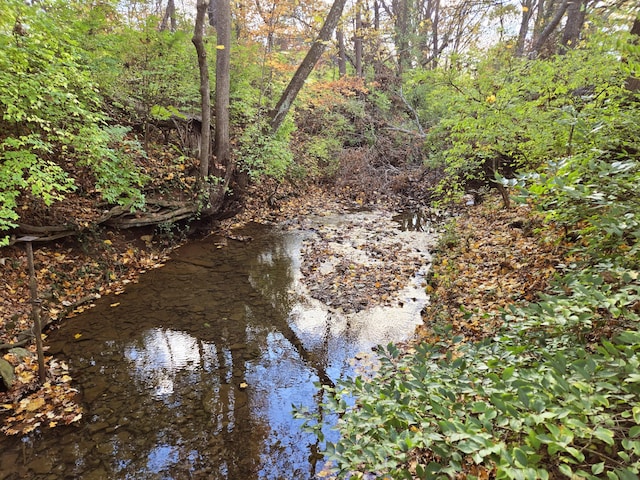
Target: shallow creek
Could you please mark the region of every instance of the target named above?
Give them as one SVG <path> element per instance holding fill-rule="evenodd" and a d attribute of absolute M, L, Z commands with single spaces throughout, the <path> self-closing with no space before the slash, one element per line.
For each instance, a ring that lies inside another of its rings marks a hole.
<path fill-rule="evenodd" d="M 251 242 L 228 241 L 224 247 L 211 238 L 183 245 L 164 267 L 144 274 L 138 284 L 129 285 L 124 293 L 100 299 L 94 308 L 68 321 L 48 338 L 49 352 L 66 359 L 85 403 L 85 416 L 79 425 L 42 431 L 26 438 L 0 438 L 0 479 L 229 479 L 311 479 L 323 466 L 314 437 L 304 432 L 292 412 L 292 404 L 317 411 L 323 395 L 316 382 L 328 384 L 354 372 L 353 358 L 377 345 L 409 338 L 412 334 L 426 300 L 420 281 L 429 261 L 426 251 L 423 268 L 399 297 L 399 305 L 344 315 L 310 298 L 302 282 L 300 271 L 302 241 L 314 235 L 313 225 L 307 222 L 304 229 L 288 229 L 253 225 L 238 233 L 253 237 Z M 325 431 L 330 438 L 336 438 L 330 427 L 334 420 L 327 417 Z M 316 219 L 338 223 L 349 216 Z"/>

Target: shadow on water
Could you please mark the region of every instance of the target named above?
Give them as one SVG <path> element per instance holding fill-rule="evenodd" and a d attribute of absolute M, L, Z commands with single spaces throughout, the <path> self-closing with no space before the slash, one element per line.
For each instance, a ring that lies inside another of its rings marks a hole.
<path fill-rule="evenodd" d="M 283 232 L 255 226 L 243 233 L 256 239 L 249 243 L 232 242 L 220 250 L 209 240 L 183 246 L 165 267 L 146 273 L 139 284 L 129 286 L 123 294 L 101 299 L 94 309 L 68 321 L 49 338 L 50 352 L 68 359 L 73 376 L 83 394 L 86 410 L 82 425 L 43 431 L 26 438 L 0 438 L 0 479 L 36 478 L 127 479 L 310 479 L 322 465 L 313 436 L 301 430 L 300 421 L 293 418 L 292 404 L 317 410 L 322 393 L 313 382 L 330 383 L 351 372 L 349 358 L 375 345 L 347 322 L 333 322 L 326 308 L 305 296 L 300 281 L 300 251 L 304 233 Z"/>

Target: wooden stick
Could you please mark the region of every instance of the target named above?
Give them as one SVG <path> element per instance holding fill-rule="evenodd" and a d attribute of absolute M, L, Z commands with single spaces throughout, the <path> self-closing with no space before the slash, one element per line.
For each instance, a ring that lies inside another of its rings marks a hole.
<path fill-rule="evenodd" d="M 44 360 L 44 356 L 41 332 L 40 317 L 40 299 L 38 299 L 37 285 L 35 273 L 32 241 L 26 241 L 26 245 L 28 257 L 29 279 L 34 326 L 33 330 L 35 335 L 37 353 L 39 369 L 39 378 L 41 383 L 44 383 L 46 379 L 46 373 Z"/>

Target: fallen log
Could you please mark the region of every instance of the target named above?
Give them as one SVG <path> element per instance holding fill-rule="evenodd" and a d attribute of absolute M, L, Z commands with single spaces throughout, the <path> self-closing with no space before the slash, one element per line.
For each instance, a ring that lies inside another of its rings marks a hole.
<path fill-rule="evenodd" d="M 47 242 L 70 236 L 76 235 L 93 229 L 97 226 L 105 224 L 111 227 L 126 229 L 168 223 L 172 223 L 189 218 L 199 212 L 198 204 L 192 201 L 186 202 L 172 201 L 159 199 L 147 201 L 147 211 L 132 212 L 128 206 L 116 206 L 112 207 L 86 226 L 82 226 L 74 223 L 69 223 L 62 225 L 35 226 L 30 224 L 20 223 L 17 229 L 15 237 L 27 234 L 34 237 L 33 242 Z M 16 240 L 12 238 L 9 244 L 14 244 Z"/>
<path fill-rule="evenodd" d="M 108 219 L 105 223 L 110 226 L 123 229 L 155 225 L 165 223 L 173 223 L 191 217 L 198 212 L 198 206 L 194 203 L 175 209 L 167 209 L 149 213 L 124 214 Z"/>

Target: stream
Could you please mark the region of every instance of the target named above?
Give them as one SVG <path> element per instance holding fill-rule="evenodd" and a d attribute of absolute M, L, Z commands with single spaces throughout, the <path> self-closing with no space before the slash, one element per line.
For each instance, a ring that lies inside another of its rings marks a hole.
<path fill-rule="evenodd" d="M 301 421 L 294 418 L 292 405 L 319 412 L 323 394 L 317 383 L 329 384 L 354 373 L 354 359 L 378 345 L 411 337 L 427 299 L 421 283 L 430 259 L 425 251 L 424 267 L 401 293 L 397 307 L 382 307 L 346 315 L 311 298 L 301 278 L 302 244 L 322 222 L 348 221 L 349 215 L 320 218 L 300 229 L 251 225 L 237 233 L 254 239 L 249 242 L 229 240 L 223 245 L 211 238 L 192 242 L 178 249 L 164 267 L 147 272 L 138 283 L 129 285 L 123 294 L 100 298 L 93 309 L 68 320 L 48 337 L 49 353 L 67 360 L 85 406 L 85 415 L 78 425 L 38 431 L 30 436 L 0 438 L 0 479 L 213 479 L 242 480 L 311 479 L 325 465 L 314 436 L 301 430 Z M 336 419 L 324 418 L 325 434 L 334 441 L 337 437 L 331 426 Z M 394 220 L 405 228 L 413 222 L 402 218 Z M 427 235 L 420 226 L 414 235 Z"/>

